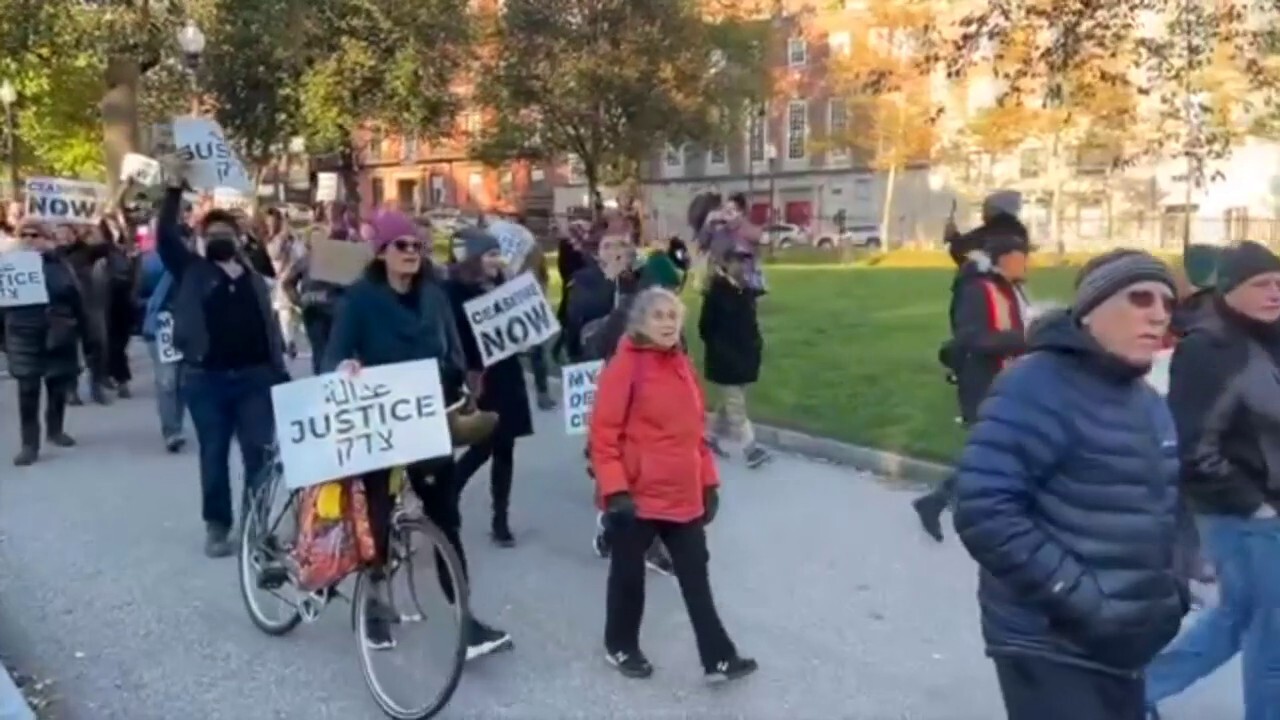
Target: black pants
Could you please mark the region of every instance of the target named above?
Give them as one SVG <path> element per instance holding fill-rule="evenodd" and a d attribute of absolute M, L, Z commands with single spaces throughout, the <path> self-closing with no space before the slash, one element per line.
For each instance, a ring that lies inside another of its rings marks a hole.
<path fill-rule="evenodd" d="M 333 319 L 331 315 L 325 312 L 317 311 L 309 311 L 304 309 L 302 316 L 302 322 L 311 350 L 313 374 L 317 375 L 321 374 L 321 365 L 326 346 L 332 329 Z"/>
<path fill-rule="evenodd" d="M 45 434 L 50 435 L 61 434 L 64 430 L 65 412 L 69 393 L 76 380 L 76 376 L 41 377 L 17 378 L 18 399 L 21 434 L 21 443 L 24 448 L 39 449 L 41 440 L 40 409 L 41 386 L 44 386 L 46 398 L 45 417 Z"/>
<path fill-rule="evenodd" d="M 491 495 L 494 520 L 507 519 L 514 472 L 514 459 L 515 439 L 499 436 L 491 436 L 487 441 L 468 448 L 458 460 L 456 470 L 459 493 L 464 489 L 471 478 L 486 462 L 492 459 L 491 474 Z"/>
<path fill-rule="evenodd" d="M 133 380 L 128 359 L 127 349 L 133 330 L 135 310 L 128 290 L 117 291 L 112 299 L 106 322 L 106 375 L 119 384 L 125 384 Z"/>
<path fill-rule="evenodd" d="M 1141 677 L 1127 678 L 1043 659 L 1023 657 L 1001 657 L 994 660 L 1004 702 L 1009 720 L 1144 720 L 1146 713 L 1144 697 L 1145 683 Z"/>
<path fill-rule="evenodd" d="M 406 473 L 409 485 L 422 502 L 424 513 L 444 534 L 461 560 L 464 577 L 468 574 L 466 557 L 460 538 L 461 515 L 459 507 L 460 489 L 456 484 L 454 463 L 450 458 L 424 461 L 407 466 Z M 390 492 L 390 469 L 370 472 L 363 477 L 371 526 L 379 557 L 386 559 L 394 500 Z M 454 600 L 453 586 L 438 554 L 437 559 L 443 592 L 450 602 Z"/>
<path fill-rule="evenodd" d="M 543 345 L 538 345 L 527 352 L 529 360 L 530 368 L 534 379 L 535 389 L 538 394 L 543 395 L 549 393 L 547 359 L 546 354 L 548 349 Z"/>
<path fill-rule="evenodd" d="M 636 652 L 639 648 L 639 637 L 645 602 L 645 554 L 656 538 L 660 538 L 668 550 L 694 632 L 700 658 L 705 669 L 711 669 L 719 662 L 736 657 L 737 651 L 722 624 L 714 603 L 708 575 L 708 552 L 704 527 L 700 520 L 687 523 L 635 519 L 622 522 L 610 521 L 609 533 L 612 544 L 607 591 L 605 646 L 611 652 Z"/>

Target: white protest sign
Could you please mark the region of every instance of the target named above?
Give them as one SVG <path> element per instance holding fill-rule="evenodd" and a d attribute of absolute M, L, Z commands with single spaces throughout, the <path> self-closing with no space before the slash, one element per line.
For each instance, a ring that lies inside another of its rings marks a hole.
<path fill-rule="evenodd" d="M 241 210 L 249 213 L 252 207 L 252 199 L 236 189 L 228 187 L 219 187 L 212 190 L 212 203 L 215 208 L 227 210 Z"/>
<path fill-rule="evenodd" d="M 316 178 L 316 202 L 331 202 L 337 200 L 338 184 L 338 174 L 334 172 L 319 172 Z"/>
<path fill-rule="evenodd" d="M 604 365 L 603 361 L 591 361 L 562 367 L 562 383 L 566 433 L 570 435 L 586 434 L 589 423 L 590 414 L 594 404 L 598 375 Z"/>
<path fill-rule="evenodd" d="M 158 358 L 162 364 L 171 364 L 183 360 L 183 354 L 174 346 L 174 321 L 173 314 L 168 311 L 162 311 L 157 314 L 155 337 Z"/>
<path fill-rule="evenodd" d="M 106 206 L 107 188 L 103 184 L 83 181 L 47 178 L 30 178 L 26 184 L 26 215 L 41 222 L 92 225 L 99 221 L 99 214 Z"/>
<path fill-rule="evenodd" d="M 276 436 L 287 486 L 295 489 L 428 459 L 451 455 L 453 450 L 437 362 L 432 359 L 365 368 L 355 377 L 339 372 L 302 379 L 272 387 Z"/>
<path fill-rule="evenodd" d="M 502 360 L 546 342 L 561 329 L 554 314 L 532 272 L 525 272 L 482 296 L 466 301 L 464 308 L 482 357 L 483 365 L 489 367 Z"/>
<path fill-rule="evenodd" d="M 484 228 L 498 240 L 501 253 L 509 268 L 515 271 L 521 270 L 526 257 L 533 248 L 536 242 L 531 232 L 523 226 L 513 222 L 500 220 L 491 222 Z"/>
<path fill-rule="evenodd" d="M 0 307 L 11 307 L 47 304 L 49 300 L 43 272 L 43 259 L 40 253 L 34 251 L 18 250 L 0 254 Z"/>
<path fill-rule="evenodd" d="M 122 160 L 120 180 L 132 182 L 142 186 L 149 187 L 161 184 L 163 174 L 161 164 L 155 159 L 136 153 L 127 153 Z"/>
<path fill-rule="evenodd" d="M 200 190 L 211 190 L 222 187 L 234 189 L 245 195 L 252 195 L 255 189 L 253 183 L 239 158 L 227 142 L 220 126 L 211 119 L 196 117 L 181 117 L 173 119 L 173 140 L 178 155 L 190 163 L 187 179 L 192 188 Z"/>
<path fill-rule="evenodd" d="M 1151 369 L 1145 377 L 1147 383 L 1163 396 L 1167 396 L 1169 390 L 1170 376 L 1170 369 L 1173 351 L 1171 348 L 1157 352 L 1153 359 L 1153 363 Z"/>

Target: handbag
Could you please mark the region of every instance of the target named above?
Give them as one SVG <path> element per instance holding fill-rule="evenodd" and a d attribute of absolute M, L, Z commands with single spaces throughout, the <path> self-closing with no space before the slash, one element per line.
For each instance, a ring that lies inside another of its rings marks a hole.
<path fill-rule="evenodd" d="M 378 560 L 363 482 L 355 477 L 308 487 L 301 492 L 298 536 L 292 554 L 298 570 L 298 583 L 304 590 L 313 591 L 334 585 L 353 572 Z"/>
<path fill-rule="evenodd" d="M 468 447 L 482 443 L 490 437 L 496 428 L 499 418 L 498 413 L 467 407 L 466 398 L 445 409 L 450 434 L 454 448 Z"/>

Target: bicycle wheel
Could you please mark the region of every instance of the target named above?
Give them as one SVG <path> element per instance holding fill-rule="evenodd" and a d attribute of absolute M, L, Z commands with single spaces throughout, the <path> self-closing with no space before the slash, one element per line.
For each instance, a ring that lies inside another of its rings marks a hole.
<path fill-rule="evenodd" d="M 297 595 L 293 588 L 288 563 L 290 544 L 296 532 L 296 517 L 294 496 L 283 484 L 278 460 L 273 456 L 264 469 L 264 476 L 256 489 L 250 494 L 242 515 L 238 560 L 241 595 L 251 620 L 262 632 L 277 636 L 290 632 L 301 622 L 302 616 L 296 601 L 289 599 L 288 594 Z M 282 500 L 284 506 L 278 511 L 272 510 Z"/>
<path fill-rule="evenodd" d="M 352 600 L 353 621 L 363 675 L 376 702 L 387 716 L 400 720 L 424 720 L 434 717 L 448 704 L 460 680 L 466 654 L 466 626 L 469 619 L 468 589 L 459 556 L 442 531 L 427 518 L 399 515 L 393 520 L 386 569 L 362 572 L 357 578 Z M 381 622 L 395 648 L 389 652 L 371 646 L 370 624 Z M 397 588 L 397 581 L 408 581 L 404 589 Z M 432 596 L 439 596 L 444 602 L 431 603 Z M 414 634 L 426 636 L 415 640 Z"/>

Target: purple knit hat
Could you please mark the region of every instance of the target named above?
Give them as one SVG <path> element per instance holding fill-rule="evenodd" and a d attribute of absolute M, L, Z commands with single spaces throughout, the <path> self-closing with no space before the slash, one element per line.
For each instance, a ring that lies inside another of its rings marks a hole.
<path fill-rule="evenodd" d="M 411 218 L 400 212 L 393 210 L 381 210 L 368 223 L 368 228 L 371 232 L 372 237 L 368 238 L 376 254 L 381 254 L 389 244 L 398 239 L 407 237 L 415 239 L 422 239 L 421 229 Z"/>

